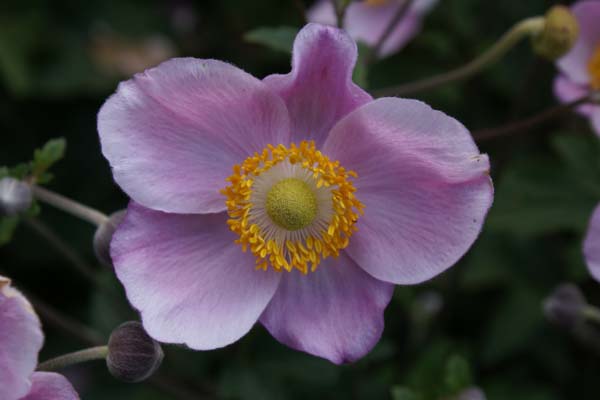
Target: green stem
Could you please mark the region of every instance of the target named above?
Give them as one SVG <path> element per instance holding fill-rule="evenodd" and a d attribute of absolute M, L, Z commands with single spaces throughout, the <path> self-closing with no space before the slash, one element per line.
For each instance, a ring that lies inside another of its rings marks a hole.
<path fill-rule="evenodd" d="M 547 109 L 537 114 L 499 127 L 483 129 L 472 132 L 474 139 L 479 142 L 506 136 L 527 130 L 532 128 L 539 124 L 560 116 L 571 111 L 575 108 L 583 104 L 595 102 L 593 95 L 588 94 L 571 102 L 555 106 Z"/>
<path fill-rule="evenodd" d="M 55 371 L 63 369 L 70 366 L 89 361 L 106 359 L 108 352 L 108 346 L 104 345 L 90 348 L 67 354 L 51 359 L 39 364 L 37 368 L 38 371 Z"/>
<path fill-rule="evenodd" d="M 600 324 L 600 309 L 596 307 L 591 305 L 587 305 L 583 310 L 583 315 L 586 320 L 597 324 Z"/>
<path fill-rule="evenodd" d="M 336 16 L 337 22 L 337 27 L 341 29 L 343 26 L 344 21 L 347 9 L 350 4 L 350 0 L 331 0 L 331 2 L 334 8 Z"/>
<path fill-rule="evenodd" d="M 545 21 L 545 17 L 539 16 L 525 19 L 515 25 L 507 32 L 487 51 L 475 59 L 460 68 L 418 81 L 380 90 L 374 93 L 374 97 L 395 96 L 403 96 L 435 88 L 439 86 L 469 78 L 488 66 L 494 63 L 500 59 L 511 49 L 524 38 L 531 37 L 541 32 L 544 27 Z"/>
<path fill-rule="evenodd" d="M 35 198 L 79 218 L 80 218 L 93 224 L 99 226 L 108 221 L 109 217 L 99 211 L 70 199 L 46 189 L 36 185 L 31 185 L 32 190 Z"/>

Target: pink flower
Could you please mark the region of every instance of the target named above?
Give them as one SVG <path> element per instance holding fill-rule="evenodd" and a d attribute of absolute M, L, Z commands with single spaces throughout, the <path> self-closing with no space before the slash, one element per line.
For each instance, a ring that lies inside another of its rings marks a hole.
<path fill-rule="evenodd" d="M 594 211 L 590 220 L 587 233 L 584 242 L 584 256 L 589 270 L 593 278 L 600 282 L 600 204 Z"/>
<path fill-rule="evenodd" d="M 563 102 L 570 102 L 582 97 L 592 90 L 600 90 L 600 23 L 600 1 L 596 0 L 578 1 L 571 9 L 578 21 L 580 30 L 579 38 L 571 51 L 565 56 L 558 60 L 557 64 L 561 74 L 555 79 L 554 88 L 556 96 Z M 596 133 L 600 135 L 600 105 L 587 104 L 577 108 L 581 114 L 589 118 Z"/>
<path fill-rule="evenodd" d="M 383 312 L 391 298 L 394 284 L 412 284 L 428 280 L 450 267 L 465 253 L 477 237 L 493 197 L 488 158 L 480 153 L 464 125 L 418 101 L 394 98 L 374 99 L 350 81 L 357 54 L 356 44 L 343 30 L 309 23 L 295 40 L 291 74 L 269 76 L 262 81 L 229 64 L 217 60 L 174 59 L 124 82 L 99 112 L 98 126 L 103 153 L 110 163 L 116 181 L 132 199 L 126 216 L 113 237 L 111 252 L 116 272 L 133 306 L 141 311 L 144 327 L 155 339 L 203 350 L 218 348 L 240 339 L 259 320 L 276 339 L 291 347 L 340 363 L 359 359 L 375 345 L 384 329 Z"/>
<path fill-rule="evenodd" d="M 43 342 L 43 336 L 39 320 L 29 303 L 22 294 L 10 286 L 10 280 L 0 275 L 0 399 L 5 400 L 75 400 L 79 398 L 69 382 L 61 375 L 55 373 L 35 372 L 39 352 Z"/>
<path fill-rule="evenodd" d="M 355 41 L 366 43 L 369 47 L 377 44 L 405 0 L 365 0 L 352 2 L 346 12 L 343 27 Z M 421 28 L 421 22 L 425 15 L 439 0 L 414 0 L 401 21 L 397 25 L 382 45 L 377 55 L 380 59 L 396 52 L 406 45 L 412 38 L 418 34 Z M 310 22 L 336 26 L 337 22 L 336 14 L 331 0 L 319 0 L 307 13 L 307 17 Z"/>

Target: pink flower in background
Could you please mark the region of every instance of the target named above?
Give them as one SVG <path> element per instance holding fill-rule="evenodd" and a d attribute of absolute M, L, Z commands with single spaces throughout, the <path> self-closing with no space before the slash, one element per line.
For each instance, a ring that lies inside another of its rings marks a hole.
<path fill-rule="evenodd" d="M 592 90 L 600 90 L 600 1 L 596 0 L 578 1 L 571 9 L 578 21 L 580 31 L 579 38 L 571 51 L 565 56 L 558 60 L 557 64 L 561 73 L 556 79 L 554 85 L 556 96 L 563 102 L 570 102 L 582 97 Z M 581 114 L 589 118 L 596 133 L 600 135 L 600 105 L 587 104 L 577 108 Z"/>
<path fill-rule="evenodd" d="M 598 281 L 600 281 L 600 205 L 594 211 L 590 220 L 584 243 L 584 254 L 587 265 L 592 277 Z"/>
<path fill-rule="evenodd" d="M 353 39 L 371 46 L 376 45 L 400 8 L 405 0 L 366 0 L 352 2 L 347 9 L 343 26 Z M 401 21 L 397 25 L 382 45 L 377 56 L 381 58 L 391 55 L 406 45 L 421 30 L 421 22 L 424 17 L 437 2 L 437 0 L 414 0 Z M 337 20 L 334 8 L 331 0 L 319 0 L 307 13 L 307 18 L 311 22 L 337 26 Z"/>
<path fill-rule="evenodd" d="M 132 305 L 140 311 L 145 329 L 158 341 L 185 344 L 194 349 L 205 350 L 223 347 L 239 339 L 259 320 L 276 339 L 290 347 L 340 363 L 354 361 L 365 355 L 378 342 L 384 326 L 383 312 L 391 298 L 394 284 L 415 284 L 432 278 L 456 263 L 477 238 L 493 197 L 487 156 L 480 154 L 467 129 L 457 121 L 419 101 L 394 98 L 374 99 L 350 80 L 357 55 L 357 45 L 343 30 L 311 23 L 300 31 L 294 45 L 291 73 L 258 80 L 235 66 L 217 60 L 174 59 L 122 83 L 99 111 L 98 127 L 103 153 L 110 162 L 115 180 L 132 199 L 126 216 L 113 237 L 111 252 L 116 272 Z"/>
<path fill-rule="evenodd" d="M 29 303 L 22 294 L 10 286 L 10 280 L 0 276 L 0 399 L 5 400 L 75 400 L 79 398 L 67 379 L 57 373 L 34 372 L 37 366 L 38 354 L 43 344 L 43 334 L 41 330 L 40 322 Z"/>

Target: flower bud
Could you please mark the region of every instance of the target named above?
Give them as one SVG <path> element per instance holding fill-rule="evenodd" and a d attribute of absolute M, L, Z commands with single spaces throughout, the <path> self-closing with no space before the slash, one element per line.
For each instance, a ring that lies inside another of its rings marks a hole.
<path fill-rule="evenodd" d="M 543 306 L 544 313 L 547 319 L 556 324 L 568 328 L 572 328 L 584 320 L 584 310 L 587 305 L 586 299 L 576 285 L 568 283 L 559 285 L 544 301 Z"/>
<path fill-rule="evenodd" d="M 470 387 L 459 393 L 458 397 L 457 395 L 457 400 L 486 400 L 486 398 L 485 394 L 480 388 L 476 387 Z"/>
<path fill-rule="evenodd" d="M 0 180 L 0 216 L 12 216 L 29 209 L 32 203 L 33 198 L 31 188 L 28 184 L 19 180 L 10 177 L 6 177 Z"/>
<path fill-rule="evenodd" d="M 99 226 L 94 235 L 93 244 L 95 253 L 98 260 L 105 266 L 112 266 L 112 261 L 110 255 L 110 245 L 112 237 L 118 226 L 122 221 L 125 215 L 125 210 L 120 210 L 110 215 L 108 220 L 100 226 Z"/>
<path fill-rule="evenodd" d="M 568 7 L 558 5 L 549 9 L 545 16 L 545 22 L 543 30 L 538 34 L 533 37 L 533 46 L 534 52 L 543 57 L 550 60 L 555 60 L 566 54 L 574 45 L 579 35 L 579 26 L 577 20 Z"/>
<path fill-rule="evenodd" d="M 159 344 L 146 333 L 141 323 L 134 321 L 129 321 L 122 324 L 111 333 L 108 344 L 108 354 L 106 359 L 109 372 L 116 378 L 122 381 L 132 383 L 143 381 L 151 376 L 159 367 L 163 358 L 163 352 Z"/>

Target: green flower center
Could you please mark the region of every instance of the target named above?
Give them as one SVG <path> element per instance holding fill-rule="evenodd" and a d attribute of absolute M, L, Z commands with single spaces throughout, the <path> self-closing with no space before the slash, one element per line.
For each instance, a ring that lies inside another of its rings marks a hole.
<path fill-rule="evenodd" d="M 317 215 L 317 200 L 315 194 L 306 182 L 295 178 L 288 178 L 280 181 L 271 187 L 267 195 L 266 202 L 266 212 L 274 223 L 283 228 L 292 231 L 301 229 L 311 224 Z"/>

